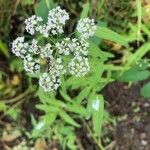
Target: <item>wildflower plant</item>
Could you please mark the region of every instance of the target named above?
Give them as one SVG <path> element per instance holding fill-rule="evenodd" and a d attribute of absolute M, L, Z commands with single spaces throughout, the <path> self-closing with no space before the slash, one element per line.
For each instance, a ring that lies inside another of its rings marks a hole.
<path fill-rule="evenodd" d="M 28 73 L 35 74 L 39 74 L 39 85 L 44 91 L 48 92 L 57 90 L 61 84 L 61 79 L 60 79 L 63 74 L 68 73 L 77 77 L 81 77 L 84 76 L 90 72 L 90 66 L 88 56 L 88 52 L 89 44 L 86 40 L 90 37 L 93 36 L 96 30 L 96 25 L 94 19 L 85 18 L 78 21 L 76 31 L 81 35 L 77 36 L 66 37 L 62 38 L 64 31 L 64 27 L 66 23 L 69 19 L 69 14 L 63 8 L 62 10 L 59 6 L 49 11 L 47 21 L 46 23 L 43 23 L 43 19 L 41 17 L 34 15 L 29 18 L 25 20 L 25 28 L 27 32 L 35 37 L 39 32 L 45 39 L 45 44 L 43 45 L 36 39 L 34 39 L 30 42 L 26 42 L 24 37 L 19 37 L 13 41 L 12 46 L 12 51 L 16 56 L 21 57 L 24 61 L 24 68 Z M 66 64 L 66 57 L 68 58 Z"/>
<path fill-rule="evenodd" d="M 33 137 L 50 136 L 49 132 L 57 138 L 62 145 L 68 145 L 62 149 L 76 149 L 75 138 L 76 136 L 74 130 L 79 127 L 78 118 L 87 128 L 86 120 L 92 119 L 92 129 L 88 128 L 89 132 L 95 141 L 100 149 L 103 149 L 99 140 L 104 117 L 104 99 L 100 92 L 103 87 L 113 80 L 111 75 L 113 70 L 121 70 L 119 68 L 107 63 L 108 59 L 114 57 L 111 53 L 103 51 L 99 48 L 101 39 L 105 39 L 113 41 L 125 46 L 127 46 L 127 44 L 123 37 L 112 31 L 106 27 L 102 27 L 96 24 L 95 20 L 88 17 L 88 5 L 84 6 L 83 12 L 81 13 L 81 17 L 76 26 L 75 31 L 67 36 L 64 29 L 66 24 L 69 19 L 69 15 L 65 10 L 60 8 L 59 6 L 49 11 L 45 22 L 45 16 L 39 15 L 34 15 L 25 20 L 25 29 L 33 38 L 30 40 L 23 37 L 19 37 L 12 42 L 12 52 L 18 57 L 22 57 L 25 71 L 32 77 L 37 77 L 39 80 L 39 87 L 37 94 L 41 102 L 35 106 L 45 113 L 37 123 L 35 120 L 33 124 L 34 128 L 32 134 Z M 74 96 L 70 96 L 71 90 L 77 90 L 78 94 Z M 44 1 L 41 1 L 43 7 Z"/>

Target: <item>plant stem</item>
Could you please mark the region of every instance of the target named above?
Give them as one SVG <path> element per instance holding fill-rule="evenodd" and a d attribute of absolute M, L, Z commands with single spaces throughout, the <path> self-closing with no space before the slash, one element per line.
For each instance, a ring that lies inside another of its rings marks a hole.
<path fill-rule="evenodd" d="M 136 0 L 137 6 L 137 11 L 138 23 L 137 36 L 137 44 L 139 47 L 140 42 L 139 44 L 140 41 L 141 31 L 141 23 L 142 17 L 142 13 L 141 0 Z"/>
<path fill-rule="evenodd" d="M 15 97 L 11 99 L 2 100 L 2 102 L 7 103 L 5 104 L 13 103 L 19 101 L 19 100 L 24 98 L 25 97 L 30 93 L 31 93 L 32 89 L 29 87 L 26 91 Z"/>
<path fill-rule="evenodd" d="M 95 136 L 89 126 L 85 121 L 86 120 L 82 120 L 85 126 L 90 134 L 94 141 L 100 149 L 101 150 L 105 150 L 105 149 L 102 145 L 99 139 L 98 141 Z"/>

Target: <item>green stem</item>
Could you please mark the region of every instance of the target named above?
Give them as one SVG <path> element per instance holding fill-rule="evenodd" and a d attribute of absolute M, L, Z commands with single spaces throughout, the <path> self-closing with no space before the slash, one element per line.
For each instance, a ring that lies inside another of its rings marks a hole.
<path fill-rule="evenodd" d="M 82 120 L 85 126 L 93 139 L 95 143 L 96 143 L 100 150 L 105 150 L 105 149 L 102 145 L 99 139 L 98 141 L 95 136 L 87 123 L 83 120 Z"/>
<path fill-rule="evenodd" d="M 77 32 L 75 31 L 68 36 L 69 38 Z"/>
<path fill-rule="evenodd" d="M 137 37 L 137 43 L 139 47 L 139 43 L 141 35 L 141 23 L 142 17 L 142 13 L 141 0 L 136 0 L 137 6 L 137 10 L 138 24 Z"/>

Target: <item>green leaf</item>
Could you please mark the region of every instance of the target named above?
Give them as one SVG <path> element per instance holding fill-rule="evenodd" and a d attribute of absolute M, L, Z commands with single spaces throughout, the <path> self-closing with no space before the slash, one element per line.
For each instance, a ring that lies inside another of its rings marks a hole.
<path fill-rule="evenodd" d="M 47 18 L 49 10 L 53 8 L 54 4 L 53 0 L 42 0 L 36 5 L 35 10 L 36 15 L 42 17 L 46 23 L 47 19 Z"/>
<path fill-rule="evenodd" d="M 37 104 L 36 107 L 37 108 L 40 110 L 41 110 L 47 113 L 52 112 L 58 112 L 60 109 L 58 107 L 50 106 L 52 105 L 41 104 Z"/>
<path fill-rule="evenodd" d="M 96 136 L 100 137 L 101 133 L 102 123 L 103 125 L 104 113 L 104 101 L 103 96 L 99 95 L 94 95 L 91 100 L 92 100 L 93 116 L 92 115 L 93 125 L 93 129 L 95 133 Z"/>
<path fill-rule="evenodd" d="M 150 98 L 150 82 L 146 84 L 142 87 L 140 92 L 142 96 L 146 98 Z"/>
<path fill-rule="evenodd" d="M 83 106 L 76 104 L 66 104 L 66 107 L 67 111 L 73 112 L 83 116 L 86 116 L 87 113 L 85 108 Z"/>
<path fill-rule="evenodd" d="M 91 90 L 91 87 L 87 87 L 85 88 L 81 91 L 77 97 L 75 97 L 75 100 L 79 105 L 82 101 L 83 100 L 88 97 L 89 94 Z"/>
<path fill-rule="evenodd" d="M 10 56 L 9 51 L 7 45 L 1 41 L 0 42 L 0 52 L 3 53 L 8 59 Z"/>
<path fill-rule="evenodd" d="M 89 8 L 90 10 L 90 5 L 91 4 L 87 3 L 83 5 L 83 10 L 82 11 L 80 19 L 81 18 L 82 19 L 87 17 L 88 16 Z"/>
<path fill-rule="evenodd" d="M 57 113 L 48 113 L 42 117 L 44 119 L 42 120 L 46 120 L 45 121 L 48 126 L 55 122 L 55 121 L 57 117 Z"/>
<path fill-rule="evenodd" d="M 15 59 L 11 62 L 10 67 L 12 71 L 16 71 L 15 70 L 19 72 L 23 71 L 24 67 L 23 66 L 23 62 L 21 58 L 17 58 Z"/>
<path fill-rule="evenodd" d="M 107 58 L 113 58 L 114 56 L 114 55 L 108 52 L 105 52 L 101 50 L 98 46 L 91 41 L 89 41 L 90 46 L 89 47 L 89 55 L 95 58 L 99 58 L 98 57 L 102 60 L 100 61 L 105 61 L 109 59 Z"/>
<path fill-rule="evenodd" d="M 117 33 L 105 27 L 102 27 L 98 26 L 97 29 L 96 33 L 95 31 L 95 36 L 96 36 L 103 39 L 112 41 L 120 44 L 124 46 L 128 47 L 128 43 L 127 43 L 126 39 Z"/>
<path fill-rule="evenodd" d="M 80 127 L 80 125 L 73 120 L 67 113 L 62 110 L 59 112 L 59 115 L 63 120 L 72 125 L 76 127 Z"/>
<path fill-rule="evenodd" d="M 150 72 L 147 70 L 139 70 L 139 68 L 135 67 L 133 68 L 132 68 L 129 70 L 124 72 L 123 74 L 116 78 L 118 80 L 124 82 L 134 82 L 143 80 L 147 79 L 150 75 Z"/>
<path fill-rule="evenodd" d="M 65 107 L 65 105 L 62 101 L 55 99 L 54 95 L 52 94 L 54 93 L 49 93 L 45 92 L 41 89 L 39 89 L 39 91 L 37 93 L 40 99 L 43 103 L 47 103 L 54 106 L 59 107 Z"/>
<path fill-rule="evenodd" d="M 60 90 L 60 93 L 63 98 L 68 102 L 71 102 L 72 104 L 72 101 L 70 97 L 69 96 L 66 91 Z"/>
<path fill-rule="evenodd" d="M 150 52 L 150 43 L 146 43 L 140 47 L 137 51 L 128 58 L 128 62 L 127 62 L 126 66 L 130 66 L 131 64 L 135 63 L 141 59 L 149 50 Z"/>
<path fill-rule="evenodd" d="M 85 77 L 82 77 L 78 78 L 74 76 L 70 76 L 72 77 L 68 78 L 68 80 L 66 80 L 66 87 L 67 87 L 71 86 L 73 90 L 74 87 L 74 89 L 79 87 L 84 86 L 88 84 L 88 82 Z"/>
<path fill-rule="evenodd" d="M 0 111 L 5 111 L 7 107 L 5 103 L 4 102 L 0 102 Z"/>

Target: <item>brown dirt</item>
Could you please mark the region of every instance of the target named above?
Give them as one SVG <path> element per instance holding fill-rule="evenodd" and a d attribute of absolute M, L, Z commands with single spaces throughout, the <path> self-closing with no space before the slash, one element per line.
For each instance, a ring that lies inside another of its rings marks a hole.
<path fill-rule="evenodd" d="M 130 87 L 124 84 L 115 82 L 107 86 L 104 90 L 104 96 L 107 102 L 107 109 L 110 113 L 112 115 L 116 117 L 119 121 L 114 129 L 113 137 L 116 142 L 115 150 L 150 150 L 150 117 L 149 119 L 150 111 L 150 101 L 147 99 L 145 99 L 140 96 L 140 92 L 141 84 L 139 83 L 134 85 Z"/>

